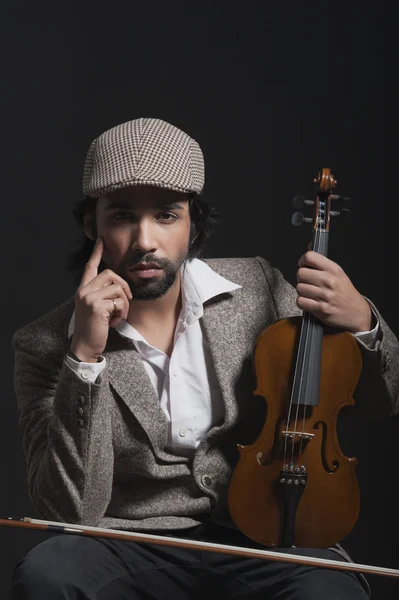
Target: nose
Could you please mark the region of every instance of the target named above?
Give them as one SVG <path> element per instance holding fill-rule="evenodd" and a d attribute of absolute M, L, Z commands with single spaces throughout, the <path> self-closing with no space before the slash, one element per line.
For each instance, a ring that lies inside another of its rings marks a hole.
<path fill-rule="evenodd" d="M 155 233 L 152 226 L 151 222 L 145 219 L 138 221 L 136 230 L 133 236 L 132 245 L 132 250 L 139 253 L 144 254 L 151 253 L 155 253 L 157 249 L 157 245 L 155 241 Z"/>

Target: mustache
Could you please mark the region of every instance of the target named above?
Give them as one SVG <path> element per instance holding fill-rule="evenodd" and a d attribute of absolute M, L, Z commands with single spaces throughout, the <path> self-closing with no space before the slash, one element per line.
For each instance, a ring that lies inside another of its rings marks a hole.
<path fill-rule="evenodd" d="M 139 264 L 153 263 L 162 269 L 170 264 L 169 260 L 156 257 L 152 254 L 143 255 L 131 257 L 123 262 L 118 269 L 122 269 L 126 267 L 133 267 Z"/>

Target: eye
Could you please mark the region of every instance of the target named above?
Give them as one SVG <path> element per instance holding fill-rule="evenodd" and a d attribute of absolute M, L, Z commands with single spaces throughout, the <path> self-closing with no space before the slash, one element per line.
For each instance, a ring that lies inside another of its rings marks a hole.
<path fill-rule="evenodd" d="M 131 219 L 133 216 L 130 212 L 124 211 L 120 211 L 118 212 L 117 212 L 112 215 L 112 219 L 116 220 L 117 221 L 122 221 Z"/>
<path fill-rule="evenodd" d="M 175 221 L 178 218 L 177 215 L 176 215 L 172 213 L 166 212 L 164 213 L 160 213 L 157 218 L 159 220 L 165 223 L 171 223 Z"/>

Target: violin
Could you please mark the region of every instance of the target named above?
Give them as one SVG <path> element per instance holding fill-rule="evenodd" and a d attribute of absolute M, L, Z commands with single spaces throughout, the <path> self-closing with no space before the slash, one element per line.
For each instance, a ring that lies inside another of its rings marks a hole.
<path fill-rule="evenodd" d="M 357 521 L 360 505 L 360 495 L 356 472 L 357 458 L 345 456 L 340 449 L 336 428 L 338 414 L 343 408 L 354 404 L 353 394 L 361 372 L 362 358 L 357 342 L 348 331 L 327 329 L 313 314 L 304 312 L 302 316 L 283 319 L 270 326 L 259 337 L 254 348 L 254 364 L 257 386 L 254 394 L 263 397 L 267 405 L 266 419 L 261 433 L 255 442 L 247 446 L 238 445 L 239 459 L 231 479 L 228 492 L 228 504 L 231 516 L 237 527 L 249 538 L 267 547 L 309 547 L 320 548 L 332 546 L 349 534 Z M 313 206 L 313 217 L 305 217 L 300 211 L 293 215 L 292 224 L 313 223 L 312 250 L 327 256 L 331 217 L 340 215 L 342 211 L 331 210 L 332 201 L 338 201 L 342 205 L 349 199 L 332 193 L 337 183 L 330 169 L 323 168 L 314 181 L 316 192 L 315 200 L 306 200 L 300 196 L 294 197 L 294 206 L 301 208 Z"/>

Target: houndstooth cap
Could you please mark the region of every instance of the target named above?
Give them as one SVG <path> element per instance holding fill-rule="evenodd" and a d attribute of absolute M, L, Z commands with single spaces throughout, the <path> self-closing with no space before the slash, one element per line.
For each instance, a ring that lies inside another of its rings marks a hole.
<path fill-rule="evenodd" d="M 85 161 L 83 179 L 83 194 L 94 198 L 112 191 L 131 186 L 145 185 L 160 187 L 187 193 L 202 191 L 204 184 L 204 161 L 201 149 L 196 141 L 174 126 L 162 120 L 151 118 L 139 118 L 116 126 L 104 132 L 91 143 Z"/>

